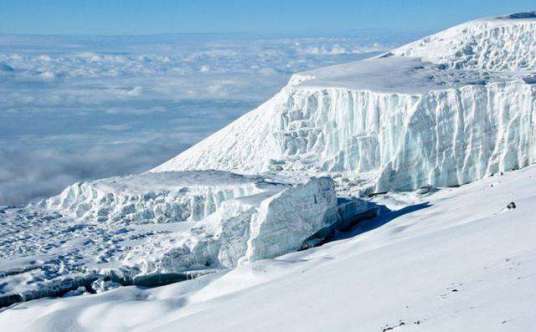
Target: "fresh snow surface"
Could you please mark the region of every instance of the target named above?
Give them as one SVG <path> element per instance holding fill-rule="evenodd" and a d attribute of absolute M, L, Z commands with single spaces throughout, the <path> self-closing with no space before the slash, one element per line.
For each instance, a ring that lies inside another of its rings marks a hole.
<path fill-rule="evenodd" d="M 155 168 L 152 172 L 195 169 L 220 169 L 253 174 L 265 172 L 292 174 L 329 174 L 337 179 L 338 191 L 342 193 L 384 192 L 391 190 L 412 190 L 424 186 L 453 186 L 468 183 L 489 175 L 526 166 L 536 161 L 534 112 L 536 108 L 536 61 L 536 20 L 529 14 L 518 18 L 505 17 L 472 21 L 399 48 L 378 57 L 348 64 L 323 68 L 294 75 L 287 86 L 267 102 L 171 160 Z"/>
<path fill-rule="evenodd" d="M 492 177 L 458 188 L 444 189 L 429 195 L 404 194 L 376 197 L 377 204 L 387 204 L 393 211 L 340 236 L 338 240 L 319 247 L 241 266 L 237 269 L 155 289 L 125 287 L 100 294 L 52 300 L 44 299 L 21 304 L 0 313 L 0 331 L 228 331 L 424 331 L 502 331 L 532 331 L 535 323 L 536 273 L 536 220 L 534 216 L 536 167 L 527 168 Z M 513 200 L 517 209 L 509 210 L 505 207 Z"/>
<path fill-rule="evenodd" d="M 269 178 L 257 176 L 246 176 L 220 171 L 185 171 L 187 172 L 150 173 L 132 176 L 112 178 L 71 185 L 59 195 L 22 209 L 4 208 L 0 210 L 1 241 L 0 252 L 0 294 L 22 293 L 31 299 L 36 291 L 45 290 L 68 277 L 102 275 L 111 270 L 131 276 L 153 273 L 175 273 L 199 270 L 233 268 L 240 260 L 245 262 L 278 256 L 301 248 L 305 240 L 340 220 L 333 181 L 329 178 L 298 179 Z M 355 214 L 366 208 L 366 203 L 353 205 Z"/>

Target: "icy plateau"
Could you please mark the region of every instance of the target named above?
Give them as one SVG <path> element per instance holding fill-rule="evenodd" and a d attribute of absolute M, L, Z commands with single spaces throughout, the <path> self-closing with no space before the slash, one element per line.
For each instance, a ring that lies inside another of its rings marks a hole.
<path fill-rule="evenodd" d="M 536 120 L 533 114 L 536 109 L 536 14 L 527 14 L 472 21 L 366 60 L 295 74 L 278 94 L 259 107 L 162 165 L 143 174 L 73 184 L 59 195 L 22 208 L 0 208 L 0 294 L 11 294 L 23 300 L 78 290 L 78 285 L 94 291 L 104 290 L 116 283 L 132 284 L 132 278 L 145 275 L 202 273 L 233 268 L 316 245 L 341 226 L 376 207 L 372 194 L 415 190 L 457 186 L 499 173 L 528 166 L 536 161 Z M 55 291 L 39 293 L 47 287 Z"/>

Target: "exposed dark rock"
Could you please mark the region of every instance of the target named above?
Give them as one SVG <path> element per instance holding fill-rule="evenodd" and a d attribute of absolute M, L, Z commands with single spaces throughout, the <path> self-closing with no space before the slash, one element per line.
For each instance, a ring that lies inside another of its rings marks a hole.
<path fill-rule="evenodd" d="M 16 303 L 22 302 L 24 301 L 23 297 L 19 294 L 10 294 L 6 295 L 0 296 L 0 308 L 9 306 Z"/>
<path fill-rule="evenodd" d="M 431 185 L 427 185 L 420 188 L 416 191 L 417 194 L 422 195 L 430 193 L 437 191 L 437 189 Z"/>
<path fill-rule="evenodd" d="M 514 19 L 523 19 L 536 18 L 536 11 L 531 11 L 533 12 L 529 12 L 515 13 L 508 16 L 507 17 L 507 18 Z"/>
<path fill-rule="evenodd" d="M 136 276 L 133 280 L 135 286 L 151 288 L 149 287 L 156 287 L 184 281 L 191 279 L 189 275 L 185 273 L 156 273 L 152 274 Z"/>
<path fill-rule="evenodd" d="M 305 240 L 299 250 L 305 250 L 314 247 L 319 246 L 332 240 L 337 233 L 338 232 L 346 232 L 348 231 L 363 221 L 377 217 L 379 213 L 379 209 L 376 205 L 364 202 L 360 200 L 347 200 L 346 202 L 339 198 L 337 211 L 338 217 L 338 221 L 331 225 L 320 230 Z M 366 208 L 364 208 L 359 204 L 367 204 Z"/>

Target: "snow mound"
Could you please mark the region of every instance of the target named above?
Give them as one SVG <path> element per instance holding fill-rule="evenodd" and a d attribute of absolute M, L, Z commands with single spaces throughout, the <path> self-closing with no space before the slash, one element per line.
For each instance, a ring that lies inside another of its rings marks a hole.
<path fill-rule="evenodd" d="M 535 162 L 536 154 L 533 113 L 536 106 L 536 90 L 532 70 L 536 70 L 536 20 L 529 17 L 517 19 L 494 18 L 478 20 L 464 24 L 394 50 L 382 56 L 344 65 L 332 66 L 294 75 L 283 90 L 261 106 L 174 158 L 150 172 L 199 169 L 230 170 L 246 174 L 271 173 L 321 175 L 328 174 L 337 179 L 338 191 L 344 193 L 416 189 L 423 186 L 454 186 L 470 182 L 494 173 L 523 167 Z"/>

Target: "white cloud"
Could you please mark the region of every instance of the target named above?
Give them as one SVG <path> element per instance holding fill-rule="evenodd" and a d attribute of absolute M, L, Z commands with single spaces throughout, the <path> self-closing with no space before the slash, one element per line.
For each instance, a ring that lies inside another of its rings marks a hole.
<path fill-rule="evenodd" d="M 131 126 L 127 124 L 108 124 L 106 125 L 101 125 L 100 128 L 110 131 L 123 131 L 127 130 L 131 128 Z"/>

